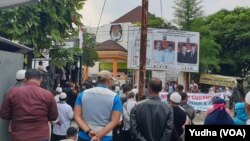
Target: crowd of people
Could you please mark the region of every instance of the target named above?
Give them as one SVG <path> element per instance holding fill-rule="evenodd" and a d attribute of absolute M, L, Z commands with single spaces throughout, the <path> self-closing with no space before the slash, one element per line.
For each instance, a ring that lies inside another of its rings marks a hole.
<path fill-rule="evenodd" d="M 59 86 L 53 91 L 49 91 L 39 86 L 43 80 L 41 70 L 33 69 L 29 70 L 19 70 L 16 75 L 17 83 L 6 92 L 4 100 L 0 110 L 0 117 L 10 121 L 9 132 L 10 132 L 12 141 L 30 141 L 32 140 L 43 141 L 113 141 L 174 141 L 185 140 L 185 125 L 193 125 L 196 112 L 194 108 L 188 104 L 188 94 L 183 90 L 184 86 L 177 84 L 170 84 L 168 88 L 169 92 L 167 98 L 167 104 L 161 101 L 159 94 L 163 89 L 163 85 L 160 79 L 156 78 L 152 78 L 145 89 L 144 97 L 139 97 L 138 89 L 137 85 L 132 86 L 128 84 L 119 85 L 112 76 L 111 72 L 104 70 L 99 72 L 97 80 L 83 83 L 79 86 L 72 82 L 68 82 L 64 87 Z M 212 101 L 213 105 L 207 112 L 204 122 L 205 125 L 243 125 L 250 124 L 249 116 L 250 112 L 250 93 L 248 93 L 244 99 L 240 99 L 234 105 L 234 114 L 227 108 L 225 99 L 220 97 L 213 97 Z M 73 120 L 77 124 L 77 128 L 72 126 Z"/>

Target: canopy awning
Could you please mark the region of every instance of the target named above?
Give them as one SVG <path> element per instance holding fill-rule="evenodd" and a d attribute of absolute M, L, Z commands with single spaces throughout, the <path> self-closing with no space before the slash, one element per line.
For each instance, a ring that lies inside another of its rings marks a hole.
<path fill-rule="evenodd" d="M 201 74 L 200 79 L 200 83 L 219 86 L 231 87 L 235 87 L 237 85 L 237 81 L 236 77 L 232 77 L 220 75 L 206 74 Z"/>

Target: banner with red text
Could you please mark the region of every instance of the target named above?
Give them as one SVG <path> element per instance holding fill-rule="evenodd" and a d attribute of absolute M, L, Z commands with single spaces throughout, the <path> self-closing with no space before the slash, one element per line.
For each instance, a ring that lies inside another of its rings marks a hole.
<path fill-rule="evenodd" d="M 217 96 L 223 98 L 223 93 L 208 94 L 204 93 L 188 93 L 189 98 L 188 99 L 188 104 L 192 106 L 195 110 L 206 111 L 212 106 L 212 105 L 211 101 L 213 97 Z M 161 100 L 165 103 L 167 103 L 167 97 L 168 93 L 166 92 L 161 92 L 159 96 L 160 96 Z"/>

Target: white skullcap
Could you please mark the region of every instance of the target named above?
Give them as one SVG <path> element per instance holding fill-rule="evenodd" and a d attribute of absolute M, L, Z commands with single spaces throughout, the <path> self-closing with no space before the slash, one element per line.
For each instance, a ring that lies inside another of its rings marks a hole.
<path fill-rule="evenodd" d="M 25 76 L 26 70 L 18 70 L 16 74 L 16 78 L 17 80 L 21 80 L 25 79 Z"/>
<path fill-rule="evenodd" d="M 96 80 L 92 80 L 92 83 L 96 83 Z"/>
<path fill-rule="evenodd" d="M 246 94 L 245 99 L 245 103 L 249 105 L 250 105 L 250 91 Z"/>
<path fill-rule="evenodd" d="M 66 93 L 62 92 L 61 94 L 60 92 L 59 99 L 61 100 L 65 100 L 67 97 Z"/>
<path fill-rule="evenodd" d="M 177 103 L 177 104 L 181 102 L 181 95 L 177 92 L 175 92 L 170 95 L 170 100 L 175 103 Z"/>
<path fill-rule="evenodd" d="M 61 87 L 57 87 L 56 90 L 56 92 L 61 93 L 62 93 L 62 88 Z"/>

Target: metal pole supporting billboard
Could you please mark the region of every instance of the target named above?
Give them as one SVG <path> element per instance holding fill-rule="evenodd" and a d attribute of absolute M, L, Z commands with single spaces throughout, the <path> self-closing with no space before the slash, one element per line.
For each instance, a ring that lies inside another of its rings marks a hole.
<path fill-rule="evenodd" d="M 140 101 L 144 94 L 145 83 L 146 65 L 146 59 L 147 41 L 147 30 L 148 12 L 148 0 L 142 0 L 142 11 L 141 28 L 141 33 L 140 50 L 140 56 L 139 73 L 139 99 Z"/>

